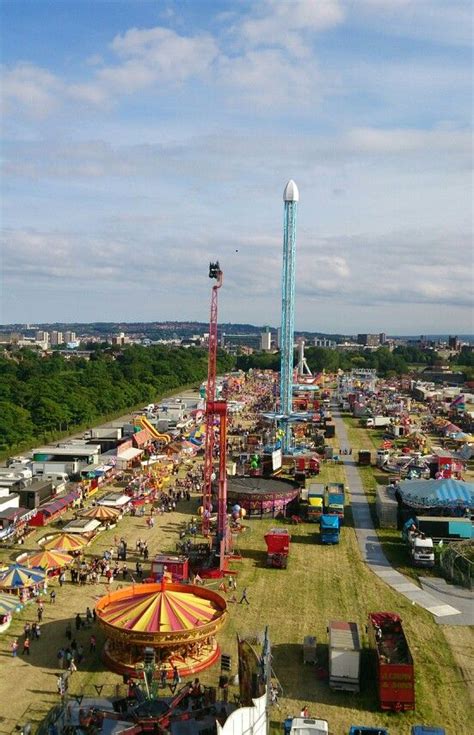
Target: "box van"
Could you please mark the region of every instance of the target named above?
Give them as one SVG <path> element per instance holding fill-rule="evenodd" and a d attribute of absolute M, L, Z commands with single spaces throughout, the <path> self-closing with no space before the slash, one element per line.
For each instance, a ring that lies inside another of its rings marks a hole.
<path fill-rule="evenodd" d="M 59 473 L 61 472 L 56 473 L 52 472 L 48 473 L 48 472 L 44 474 L 45 479 L 52 481 L 54 483 L 67 483 L 69 480 L 69 476 L 65 473 Z"/>
<path fill-rule="evenodd" d="M 68 474 L 61 472 L 44 472 L 40 470 L 35 474 L 40 478 L 51 482 L 56 485 L 59 484 L 65 484 L 69 482 L 69 478 Z"/>

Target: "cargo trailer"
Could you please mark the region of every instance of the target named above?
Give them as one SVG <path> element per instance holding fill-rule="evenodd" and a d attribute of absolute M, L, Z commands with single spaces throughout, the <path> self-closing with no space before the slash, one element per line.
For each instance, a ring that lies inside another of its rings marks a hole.
<path fill-rule="evenodd" d="M 329 686 L 333 689 L 355 692 L 360 692 L 360 665 L 361 647 L 358 627 L 355 622 L 331 621 L 328 628 L 329 636 Z"/>

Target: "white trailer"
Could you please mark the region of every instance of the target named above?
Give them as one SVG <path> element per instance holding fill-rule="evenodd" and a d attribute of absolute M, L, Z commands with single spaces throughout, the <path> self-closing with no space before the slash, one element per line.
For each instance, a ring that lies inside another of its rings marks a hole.
<path fill-rule="evenodd" d="M 329 732 L 328 723 L 326 720 L 310 718 L 297 717 L 292 719 L 289 731 L 285 727 L 285 733 L 289 732 L 289 735 L 327 735 Z"/>
<path fill-rule="evenodd" d="M 359 633 L 357 624 L 353 622 L 337 621 L 331 621 L 328 628 L 329 634 L 329 684 L 332 689 L 344 690 L 358 693 L 360 689 L 360 658 L 361 650 Z"/>

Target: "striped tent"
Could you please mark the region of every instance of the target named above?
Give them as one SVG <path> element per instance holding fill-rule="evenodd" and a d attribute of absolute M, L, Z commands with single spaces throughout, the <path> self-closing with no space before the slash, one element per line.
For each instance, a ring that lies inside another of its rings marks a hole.
<path fill-rule="evenodd" d="M 176 632 L 195 629 L 220 616 L 221 612 L 211 600 L 201 598 L 190 592 L 167 590 L 166 588 L 152 593 L 134 594 L 119 600 L 112 601 L 105 609 L 101 615 L 102 620 L 114 626 L 130 631 L 136 631 L 150 633 L 157 633 Z"/>
<path fill-rule="evenodd" d="M 3 616 L 14 613 L 13 612 L 21 610 L 23 606 L 19 601 L 18 597 L 14 595 L 10 594 L 0 593 L 0 616 Z"/>
<path fill-rule="evenodd" d="M 470 483 L 451 479 L 432 479 L 428 480 L 421 480 L 405 481 L 400 484 L 399 493 L 402 500 L 407 506 L 425 508 L 435 507 L 447 507 L 452 509 L 457 508 L 470 507 L 474 507 L 474 483 Z"/>
<path fill-rule="evenodd" d="M 49 550 L 56 550 L 68 552 L 77 551 L 81 549 L 87 542 L 86 540 L 79 536 L 71 534 L 63 533 L 62 534 L 58 534 L 44 543 L 42 548 Z"/>
<path fill-rule="evenodd" d="M 18 564 L 12 564 L 5 570 L 0 573 L 0 589 L 20 589 L 26 587 L 31 587 L 38 584 L 40 585 L 44 584 L 45 578 L 45 572 L 38 569 L 32 569 L 26 566 Z"/>
<path fill-rule="evenodd" d="M 52 551 L 45 549 L 37 553 L 27 556 L 24 563 L 30 567 L 41 568 L 45 570 L 54 569 L 58 569 L 69 564 L 73 561 L 72 557 L 67 553 L 63 551 Z"/>
<path fill-rule="evenodd" d="M 80 513 L 81 517 L 84 517 L 97 520 L 103 522 L 115 522 L 120 514 L 120 510 L 110 507 L 98 505 L 85 510 Z"/>

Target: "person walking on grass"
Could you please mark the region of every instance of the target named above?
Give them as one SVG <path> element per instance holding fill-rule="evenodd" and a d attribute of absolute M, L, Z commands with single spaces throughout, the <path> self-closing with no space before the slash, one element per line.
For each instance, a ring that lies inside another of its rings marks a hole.
<path fill-rule="evenodd" d="M 239 604 L 241 604 L 245 601 L 248 606 L 250 604 L 247 595 L 247 588 L 245 587 L 242 592 L 241 599 L 239 600 Z"/>
<path fill-rule="evenodd" d="M 30 640 L 27 636 L 24 640 L 22 654 L 30 655 Z"/>
<path fill-rule="evenodd" d="M 15 657 L 17 656 L 19 645 L 18 640 L 16 637 L 12 642 L 11 644 L 12 656 Z"/>

